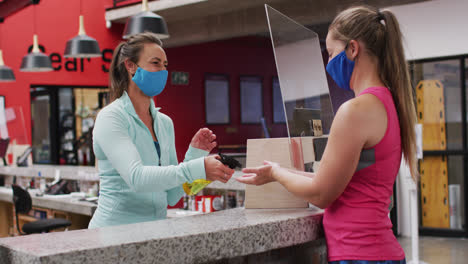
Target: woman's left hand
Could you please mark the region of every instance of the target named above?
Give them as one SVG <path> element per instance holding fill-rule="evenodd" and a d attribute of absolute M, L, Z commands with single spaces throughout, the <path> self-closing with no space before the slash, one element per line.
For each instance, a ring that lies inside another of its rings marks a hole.
<path fill-rule="evenodd" d="M 201 149 L 210 152 L 215 147 L 216 147 L 217 143 L 215 142 L 216 136 L 212 131 L 207 128 L 202 128 L 195 134 L 191 141 L 190 145 L 195 148 Z"/>
<path fill-rule="evenodd" d="M 257 167 L 253 168 L 245 168 L 241 171 L 246 174 L 241 177 L 236 178 L 236 180 L 240 182 L 245 184 L 256 185 L 261 185 L 275 181 L 275 180 L 273 176 L 273 171 L 278 169 L 280 168 L 279 164 L 272 162 L 268 161 L 264 161 L 264 165 L 262 166 Z"/>

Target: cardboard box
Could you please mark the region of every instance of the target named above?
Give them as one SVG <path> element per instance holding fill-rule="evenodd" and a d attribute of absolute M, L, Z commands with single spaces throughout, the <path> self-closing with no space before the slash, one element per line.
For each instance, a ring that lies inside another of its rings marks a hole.
<path fill-rule="evenodd" d="M 248 139 L 247 144 L 247 167 L 255 167 L 263 165 L 263 161 L 266 160 L 278 163 L 283 167 L 286 168 L 312 172 L 317 170 L 319 161 L 315 157 L 321 157 L 326 144 L 327 135 L 320 137 L 303 137 L 291 138 L 291 147 L 287 138 Z M 309 203 L 295 196 L 284 188 L 281 184 L 274 182 L 259 186 L 247 185 L 245 196 L 245 208 L 307 208 Z"/>

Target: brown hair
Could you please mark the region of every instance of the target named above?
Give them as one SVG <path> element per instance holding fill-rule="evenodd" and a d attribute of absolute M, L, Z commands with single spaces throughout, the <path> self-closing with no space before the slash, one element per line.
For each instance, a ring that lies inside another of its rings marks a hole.
<path fill-rule="evenodd" d="M 131 61 L 137 63 L 139 59 L 140 54 L 145 44 L 150 43 L 154 43 L 162 47 L 162 43 L 160 39 L 153 33 L 148 32 L 144 32 L 131 36 L 126 42 L 122 42 L 115 48 L 110 68 L 109 78 L 110 84 L 111 101 L 121 97 L 124 91 L 127 91 L 130 81 L 129 77 L 128 72 L 125 66 L 125 60 L 129 59 Z"/>
<path fill-rule="evenodd" d="M 383 11 L 379 11 L 375 8 L 363 6 L 349 8 L 343 11 L 335 18 L 329 28 L 332 37 L 337 40 L 343 41 L 347 43 L 351 40 L 359 40 L 363 42 L 367 48 L 366 52 L 376 57 L 378 61 L 379 72 L 380 78 L 389 89 L 391 91 L 399 117 L 402 148 L 405 159 L 410 168 L 411 174 L 414 180 L 417 181 L 418 176 L 416 161 L 416 155 L 415 134 L 414 127 L 416 123 L 416 114 L 414 100 L 414 95 L 410 80 L 407 63 L 404 54 L 402 42 L 402 36 L 399 24 L 393 13 L 387 10 Z"/>

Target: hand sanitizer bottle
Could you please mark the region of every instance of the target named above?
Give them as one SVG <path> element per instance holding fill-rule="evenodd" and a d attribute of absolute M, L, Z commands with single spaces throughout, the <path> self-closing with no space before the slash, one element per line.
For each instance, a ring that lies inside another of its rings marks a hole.
<path fill-rule="evenodd" d="M 46 182 L 44 177 L 42 177 L 40 170 L 38 173 L 40 185 L 39 187 L 41 192 L 44 193 L 46 189 Z"/>

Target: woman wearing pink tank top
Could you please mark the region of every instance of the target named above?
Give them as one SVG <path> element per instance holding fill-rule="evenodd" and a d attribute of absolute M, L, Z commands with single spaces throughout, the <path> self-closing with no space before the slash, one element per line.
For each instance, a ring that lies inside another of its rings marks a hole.
<path fill-rule="evenodd" d="M 243 169 L 245 175 L 237 179 L 242 183 L 260 185 L 276 180 L 292 193 L 325 210 L 323 221 L 328 251 L 328 262 L 333 263 L 405 263 L 405 254 L 392 232 L 388 211 L 392 189 L 400 164 L 402 153 L 409 165 L 414 179 L 416 179 L 415 137 L 414 128 L 416 117 L 411 86 L 402 44 L 400 28 L 395 16 L 389 11 L 379 11 L 371 7 L 363 6 L 350 8 L 340 13 L 331 24 L 326 41 L 329 58 L 327 71 L 340 88 L 353 91 L 356 97 L 343 104 L 336 113 L 318 171 L 315 174 L 288 170 L 266 160 L 264 166 Z"/>

